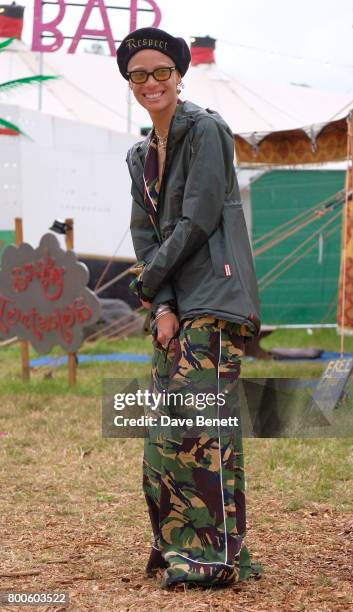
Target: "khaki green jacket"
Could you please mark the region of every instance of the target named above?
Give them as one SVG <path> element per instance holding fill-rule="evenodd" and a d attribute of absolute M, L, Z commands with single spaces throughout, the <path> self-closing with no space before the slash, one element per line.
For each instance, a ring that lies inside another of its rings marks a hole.
<path fill-rule="evenodd" d="M 178 104 L 169 131 L 164 172 L 158 201 L 158 226 L 154 228 L 144 204 L 143 166 L 150 136 L 140 143 L 135 144 L 128 152 L 127 161 L 132 181 L 132 194 L 131 233 L 137 259 L 142 260 L 147 264 L 142 276 L 144 294 L 149 295 L 154 305 L 175 298 L 180 320 L 209 314 L 225 320 L 246 324 L 253 334 L 259 332 L 260 314 L 258 292 L 252 256 L 234 165 L 234 141 L 232 131 L 217 112 L 203 109 L 188 101 Z"/>

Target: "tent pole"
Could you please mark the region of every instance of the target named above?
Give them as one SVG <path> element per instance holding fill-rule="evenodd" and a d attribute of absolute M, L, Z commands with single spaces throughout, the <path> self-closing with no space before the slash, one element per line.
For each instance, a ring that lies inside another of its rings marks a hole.
<path fill-rule="evenodd" d="M 42 111 L 42 97 L 43 93 L 42 86 L 42 81 L 40 81 L 38 87 L 38 111 Z M 39 74 L 42 75 L 43 73 L 43 53 L 41 50 L 39 53 Z M 42 23 L 43 17 L 43 0 L 41 0 L 40 5 L 40 20 Z M 41 33 L 40 40 L 42 43 L 42 35 Z"/>
<path fill-rule="evenodd" d="M 131 90 L 129 86 L 128 87 L 127 106 L 127 131 L 130 135 L 131 131 L 131 130 L 132 116 L 131 118 L 132 111 L 132 107 Z"/>
<path fill-rule="evenodd" d="M 41 81 L 40 80 L 38 87 L 38 110 L 41 111 L 42 109 L 43 86 L 43 85 Z M 40 52 L 39 57 L 39 74 L 43 76 L 43 52 Z"/>
<path fill-rule="evenodd" d="M 76 357 L 76 353 L 68 352 L 68 379 L 70 388 L 76 384 L 77 374 Z M 65 238 L 65 242 L 67 251 L 74 249 L 74 218 L 68 218 L 64 220 L 67 227 Z"/>
<path fill-rule="evenodd" d="M 343 358 L 344 352 L 344 342 L 345 336 L 344 332 L 345 322 L 346 294 L 347 259 L 348 255 L 348 231 L 349 209 L 349 195 L 352 189 L 353 183 L 353 111 L 347 118 L 347 166 L 345 184 L 345 202 L 343 212 L 343 242 L 342 255 L 343 259 L 342 264 L 342 290 L 341 313 L 341 320 L 340 324 L 341 330 L 340 353 L 340 357 Z"/>

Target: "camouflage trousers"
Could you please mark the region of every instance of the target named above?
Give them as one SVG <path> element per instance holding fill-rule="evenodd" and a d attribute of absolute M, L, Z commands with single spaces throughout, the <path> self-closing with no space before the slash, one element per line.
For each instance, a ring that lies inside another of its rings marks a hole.
<path fill-rule="evenodd" d="M 168 430 L 161 426 L 157 432 L 150 428 L 145 442 L 143 468 L 143 487 L 148 506 L 154 537 L 147 569 L 147 574 L 152 575 L 164 568 L 162 585 L 168 587 L 182 582 L 207 585 L 228 583 L 249 578 L 254 572 L 244 540 L 246 526 L 242 438 L 240 427 L 223 428 L 218 425 L 210 427 L 192 428 L 173 427 Z M 175 395 L 177 401 L 160 409 L 160 414 L 166 414 L 175 419 L 201 413 L 195 406 L 185 406 L 179 399 L 191 393 L 198 398 L 211 397 L 210 405 L 203 405 L 202 413 L 205 417 L 239 417 L 237 382 L 240 372 L 240 360 L 243 353 L 246 327 L 208 316 L 183 322 L 173 353 L 167 353 L 155 339 L 152 366 L 152 386 L 155 391 L 167 390 Z M 226 398 L 226 403 L 220 406 L 219 395 Z"/>

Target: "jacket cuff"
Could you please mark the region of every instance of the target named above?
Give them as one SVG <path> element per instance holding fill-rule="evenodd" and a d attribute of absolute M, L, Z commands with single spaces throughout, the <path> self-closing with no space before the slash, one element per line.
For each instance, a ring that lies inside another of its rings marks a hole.
<path fill-rule="evenodd" d="M 166 303 L 171 303 L 175 305 L 176 303 L 175 295 L 174 290 L 170 282 L 165 282 L 159 289 L 156 294 L 153 300 L 152 305 L 152 312 L 155 312 L 159 304 Z"/>
<path fill-rule="evenodd" d="M 141 300 L 150 302 L 152 303 L 154 298 L 156 294 L 145 285 L 143 283 L 141 280 L 138 280 L 136 286 L 138 296 Z"/>

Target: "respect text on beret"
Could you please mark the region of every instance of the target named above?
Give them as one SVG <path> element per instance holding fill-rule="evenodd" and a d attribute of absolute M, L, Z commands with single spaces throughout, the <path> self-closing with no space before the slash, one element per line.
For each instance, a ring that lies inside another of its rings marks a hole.
<path fill-rule="evenodd" d="M 139 39 L 137 40 L 133 38 L 131 38 L 126 40 L 126 46 L 130 49 L 146 47 L 153 47 L 162 49 L 167 50 L 169 44 L 165 41 L 152 39 Z"/>

